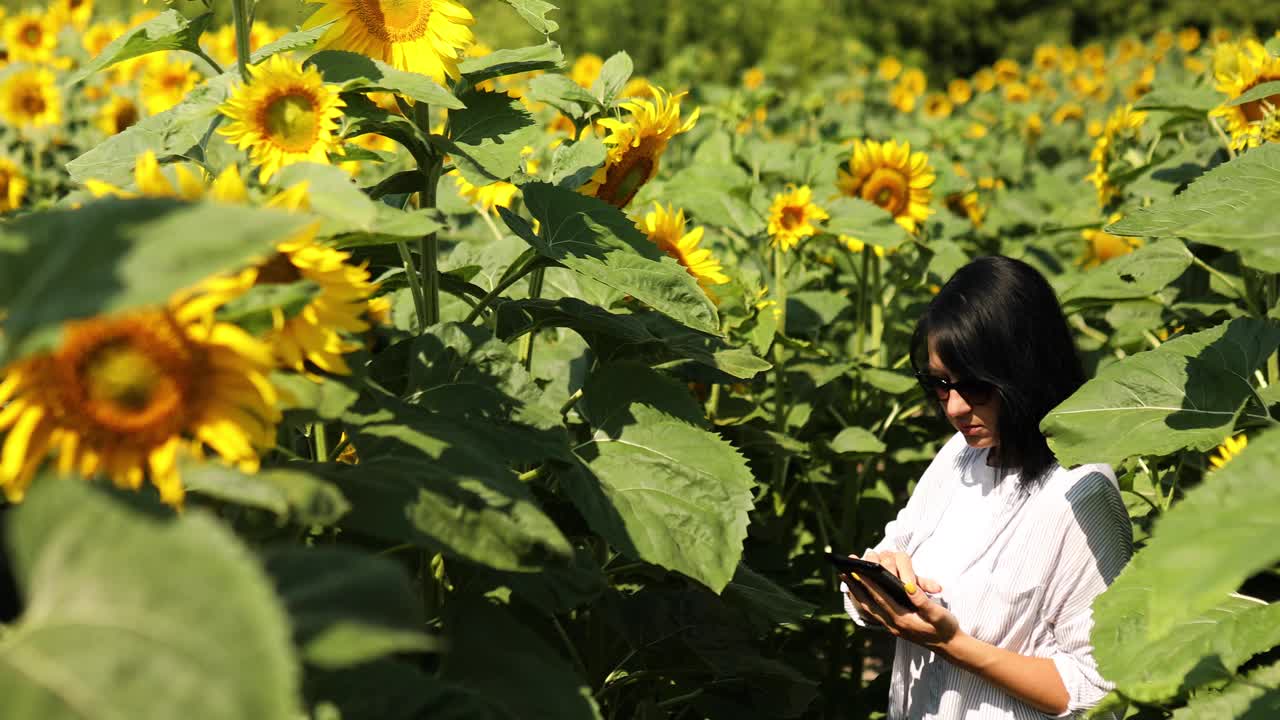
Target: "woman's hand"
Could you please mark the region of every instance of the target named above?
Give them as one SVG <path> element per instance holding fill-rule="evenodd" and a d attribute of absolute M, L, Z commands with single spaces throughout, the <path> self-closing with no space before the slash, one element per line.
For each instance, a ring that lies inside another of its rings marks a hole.
<path fill-rule="evenodd" d="M 959 630 L 958 622 L 953 614 L 928 597 L 924 591 L 939 592 L 943 588 L 936 582 L 926 578 L 918 578 L 912 569 L 909 556 L 904 553 L 897 552 L 881 554 L 870 553 L 862 559 L 881 564 L 903 581 L 912 601 L 912 607 L 904 607 L 881 593 L 871 584 L 864 584 L 847 576 L 845 582 L 849 589 L 849 596 L 859 611 L 879 621 L 890 633 L 931 649 L 941 649 L 956 636 Z"/>

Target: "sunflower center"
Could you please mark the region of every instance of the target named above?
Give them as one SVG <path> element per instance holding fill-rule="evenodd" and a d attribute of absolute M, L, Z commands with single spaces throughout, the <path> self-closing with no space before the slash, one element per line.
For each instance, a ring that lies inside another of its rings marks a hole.
<path fill-rule="evenodd" d="M 780 222 L 784 230 L 791 231 L 804 226 L 806 219 L 804 206 L 792 205 L 787 205 L 782 208 Z"/>
<path fill-rule="evenodd" d="M 630 149 L 606 172 L 606 179 L 597 191 L 596 197 L 616 207 L 625 207 L 640 189 L 656 172 L 658 157 L 664 148 L 662 139 L 653 135 L 643 139 L 638 146 Z"/>
<path fill-rule="evenodd" d="M 119 133 L 135 124 L 138 120 L 138 113 L 137 109 L 132 103 L 128 103 L 119 108 L 115 116 L 115 120 L 116 132 Z"/>
<path fill-rule="evenodd" d="M 1266 114 L 1264 104 L 1269 104 L 1273 106 L 1280 106 L 1280 93 L 1245 103 L 1240 106 L 1241 111 L 1248 122 L 1256 122 L 1263 119 Z M 1244 89 L 1241 94 L 1250 90 L 1259 84 L 1276 80 L 1280 80 L 1280 77 L 1265 77 L 1259 79 L 1250 86 Z"/>
<path fill-rule="evenodd" d="M 352 5 L 356 15 L 371 35 L 384 42 L 408 42 L 420 39 L 425 35 L 432 12 L 432 0 L 354 0 Z"/>
<path fill-rule="evenodd" d="M 885 168 L 878 168 L 871 175 L 863 186 L 861 194 L 864 199 L 881 207 L 896 216 L 906 209 L 909 195 L 909 186 L 906 177 L 897 170 Z"/>
<path fill-rule="evenodd" d="M 27 88 L 18 98 L 17 104 L 27 116 L 37 116 L 41 115 L 47 111 L 47 104 L 43 95 L 37 88 Z"/>
<path fill-rule="evenodd" d="M 199 357 L 181 337 L 168 316 L 159 312 L 116 321 L 89 320 L 67 330 L 67 342 L 56 358 L 56 374 L 48 379 L 52 391 L 62 396 L 61 409 L 66 418 L 102 441 L 108 438 L 140 445 L 154 445 L 178 432 L 185 416 L 191 412 L 193 380 L 206 374 Z"/>
<path fill-rule="evenodd" d="M 23 42 L 30 46 L 35 47 L 40 45 L 43 35 L 42 31 L 38 26 L 32 25 L 28 25 L 23 29 L 22 36 Z"/>
<path fill-rule="evenodd" d="M 264 128 L 269 139 L 277 146 L 288 152 L 305 152 L 315 144 L 319 122 L 315 103 L 310 95 L 295 91 L 283 95 L 269 102 L 266 106 Z"/>
<path fill-rule="evenodd" d="M 259 267 L 257 279 L 255 284 L 288 284 L 296 282 L 303 278 L 297 268 L 285 253 L 276 253 L 265 263 Z"/>

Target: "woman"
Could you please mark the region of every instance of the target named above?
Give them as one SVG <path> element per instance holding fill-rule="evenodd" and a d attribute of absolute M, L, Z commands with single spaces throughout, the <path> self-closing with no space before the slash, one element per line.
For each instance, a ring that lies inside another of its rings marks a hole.
<path fill-rule="evenodd" d="M 883 564 L 903 581 L 914 605 L 903 607 L 848 575 L 841 585 L 846 609 L 858 625 L 879 624 L 898 638 L 890 694 L 889 720 L 1020 720 L 1024 718 L 1070 717 L 1097 704 L 1111 687 L 1098 672 L 1091 648 L 1092 602 L 1120 572 L 1132 553 L 1131 527 L 1110 466 L 1059 467 L 1038 426 L 1043 417 L 1084 383 L 1083 371 L 1059 305 L 1047 280 L 1028 264 L 1004 257 L 985 257 L 964 266 L 943 287 L 917 323 L 910 354 L 920 383 L 957 432 L 935 457 L 897 518 L 886 526 L 884 539 L 863 557 Z"/>

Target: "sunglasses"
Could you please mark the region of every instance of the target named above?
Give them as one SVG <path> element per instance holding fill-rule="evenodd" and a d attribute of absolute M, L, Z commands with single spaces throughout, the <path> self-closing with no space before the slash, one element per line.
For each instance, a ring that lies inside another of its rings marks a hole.
<path fill-rule="evenodd" d="M 990 402 L 996 391 L 995 386 L 986 382 L 975 380 L 963 380 L 956 382 L 951 382 L 927 373 L 916 372 L 915 377 L 924 390 L 932 393 L 939 402 L 945 402 L 949 396 L 950 391 L 955 390 L 971 406 L 985 405 Z"/>

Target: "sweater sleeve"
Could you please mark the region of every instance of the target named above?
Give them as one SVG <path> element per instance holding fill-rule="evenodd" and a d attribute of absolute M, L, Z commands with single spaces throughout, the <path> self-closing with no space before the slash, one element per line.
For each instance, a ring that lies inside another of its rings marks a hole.
<path fill-rule="evenodd" d="M 1132 553 L 1131 528 L 1126 509 L 1112 480 L 1100 472 L 1088 472 L 1068 490 L 1069 513 L 1058 564 L 1052 583 L 1049 627 L 1053 643 L 1052 659 L 1069 694 L 1068 710 L 1056 717 L 1071 717 L 1098 704 L 1113 687 L 1098 671 L 1091 640 L 1093 624 L 1092 606 L 1094 599 L 1106 589 L 1127 563 Z"/>

